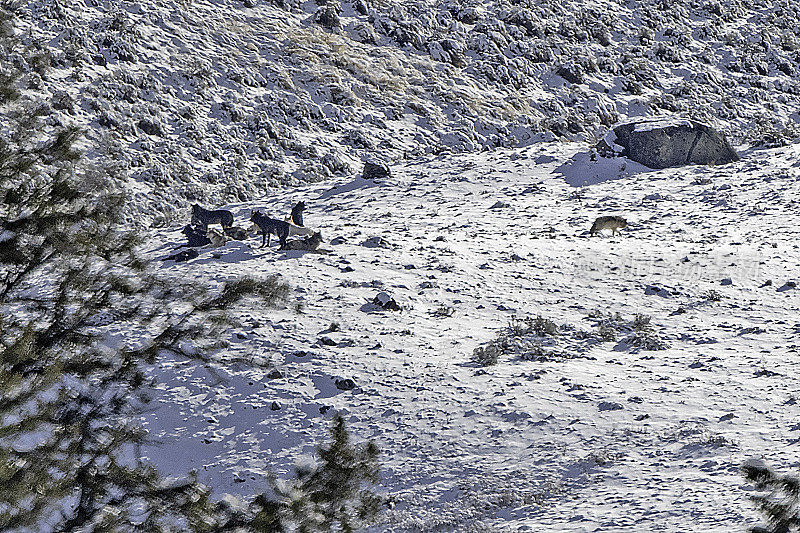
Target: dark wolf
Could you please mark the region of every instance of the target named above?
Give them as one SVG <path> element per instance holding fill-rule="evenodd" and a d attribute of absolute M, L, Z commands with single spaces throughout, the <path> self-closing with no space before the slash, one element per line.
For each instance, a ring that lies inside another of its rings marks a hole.
<path fill-rule="evenodd" d="M 322 241 L 321 232 L 316 232 L 310 236 L 303 239 L 295 239 L 287 242 L 279 249 L 284 250 L 291 250 L 314 251 L 318 248 Z"/>
<path fill-rule="evenodd" d="M 250 220 L 258 226 L 262 233 L 262 248 L 265 244 L 269 247 L 271 235 L 274 234 L 279 238 L 281 248 L 285 247 L 287 239 L 289 235 L 290 227 L 288 222 L 283 221 L 271 218 L 257 210 L 251 214 Z"/>
<path fill-rule="evenodd" d="M 305 208 L 305 201 L 300 201 L 291 209 L 291 219 L 292 223 L 298 226 L 304 226 L 303 219 L 303 212 Z"/>
<path fill-rule="evenodd" d="M 218 223 L 224 228 L 232 226 L 234 221 L 233 214 L 227 210 L 207 210 L 197 204 L 192 204 L 192 213 L 191 224 L 196 225 L 201 225 L 205 228 L 207 228 L 209 224 Z"/>
<path fill-rule="evenodd" d="M 191 225 L 188 225 L 183 228 L 182 232 L 186 235 L 189 247 L 200 247 L 211 243 L 211 240 L 207 236 L 207 232 L 205 228 Z"/>
<path fill-rule="evenodd" d="M 195 258 L 199 256 L 199 252 L 193 248 L 191 248 L 171 255 L 163 259 L 163 261 L 167 261 L 184 262 Z"/>

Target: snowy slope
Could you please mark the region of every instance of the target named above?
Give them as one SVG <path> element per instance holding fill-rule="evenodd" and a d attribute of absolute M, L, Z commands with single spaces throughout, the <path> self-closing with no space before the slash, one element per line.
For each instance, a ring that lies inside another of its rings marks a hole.
<path fill-rule="evenodd" d="M 223 357 L 233 362 L 217 369 L 223 381 L 192 363 L 166 362 L 154 372 L 165 382 L 145 423 L 163 443 L 146 454 L 167 473 L 195 468 L 218 493 L 249 494 L 264 487 L 267 470 L 283 474 L 326 435 L 333 412 L 343 413 L 355 435 L 380 445 L 384 495 L 391 502 L 375 531 L 733 531 L 755 521 L 739 469 L 743 460 L 754 455 L 785 471 L 800 469 L 796 454 L 800 298 L 790 282 L 797 281 L 800 156 L 799 147 L 745 152 L 741 161 L 730 165 L 650 171 L 621 159 L 592 161 L 584 144 L 550 143 L 472 155 L 428 157 L 393 166 L 393 177 L 377 183 L 354 178 L 296 188 L 256 203 L 228 205 L 243 225 L 255 207 L 282 217 L 297 199 L 307 201 L 306 224 L 321 230 L 329 253 L 278 252 L 276 246 L 260 249 L 260 239 L 230 243 L 187 263 L 160 263 L 165 274 L 219 281 L 245 274 L 280 273 L 294 288 L 293 299 L 304 304 L 302 312 L 244 309 Z M 556 340 L 566 356 L 528 362 L 508 353 L 495 366 L 481 367 L 472 362 L 472 351 L 490 340 L 515 317 L 544 317 L 564 326 Z M 596 311 L 649 315 L 656 334 L 671 347 L 658 351 L 637 350 L 623 343 L 592 341 Z M 630 224 L 619 236 L 587 236 L 593 218 L 606 214 L 624 215 Z M 152 233 L 148 255 L 160 260 L 181 240 L 179 225 Z M 368 303 L 382 290 L 391 294 L 404 309 L 385 312 Z M 349 377 L 355 389 L 339 390 L 334 383 Z M 269 364 L 259 369 L 240 360 Z"/>
<path fill-rule="evenodd" d="M 267 471 L 284 474 L 327 433 L 334 412 L 343 412 L 354 434 L 382 447 L 383 492 L 390 504 L 375 531 L 732 531 L 755 521 L 738 467 L 746 457 L 760 456 L 780 469 L 797 471 L 798 334 L 797 231 L 800 148 L 795 145 L 773 150 L 745 149 L 735 165 L 653 171 L 621 159 L 595 161 L 587 146 L 617 120 L 645 115 L 709 121 L 742 147 L 786 144 L 798 135 L 800 23 L 795 2 L 599 1 L 257 1 L 252 9 L 239 0 L 27 0 L 15 2 L 19 38 L 48 57 L 37 66 L 20 63 L 25 98 L 48 101 L 48 125 L 75 124 L 87 130 L 83 145 L 90 160 L 113 165 L 130 201 L 129 221 L 149 228 L 147 253 L 167 276 L 208 281 L 279 272 L 293 286 L 293 301 L 284 311 L 244 308 L 214 371 L 181 360 L 166 360 L 152 370 L 162 383 L 145 423 L 162 445 L 146 448 L 149 457 L 168 474 L 196 469 L 217 494 L 251 494 L 264 488 Z M 180 242 L 191 202 L 231 208 L 242 226 L 256 207 L 282 218 L 299 199 L 307 201 L 306 223 L 323 231 L 327 254 L 282 253 L 255 238 L 208 251 L 188 263 L 159 262 Z M 472 353 L 521 320 L 540 316 L 559 325 L 558 335 L 546 342 L 559 353 L 531 361 L 506 352 L 494 366 L 478 366 Z M 652 334 L 670 348 L 652 352 L 600 337 L 609 312 L 629 324 L 637 314 L 650 316 Z M 587 236 L 592 220 L 601 215 L 622 215 L 630 223 L 620 236 Z M 370 157 L 391 162 L 393 177 L 376 183 L 356 177 Z M 397 299 L 401 311 L 381 311 L 369 302 L 383 290 Z M 336 387 L 344 378 L 355 382 L 352 391 Z"/>
<path fill-rule="evenodd" d="M 664 1 L 620 2 L 573 0 L 517 1 L 349 0 L 341 1 L 257 0 L 248 8 L 242 0 L 28 0 L 14 2 L 18 35 L 44 57 L 37 64 L 23 65 L 25 90 L 50 103 L 50 121 L 85 128 L 88 157 L 115 165 L 134 208 L 129 221 L 142 226 L 171 224 L 173 204 L 251 202 L 276 189 L 359 172 L 363 161 L 374 157 L 392 162 L 420 156 L 522 146 L 547 138 L 589 140 L 599 137 L 617 120 L 640 116 L 678 115 L 708 122 L 740 144 L 779 145 L 799 136 L 800 12 L 793 1 L 768 2 Z"/>

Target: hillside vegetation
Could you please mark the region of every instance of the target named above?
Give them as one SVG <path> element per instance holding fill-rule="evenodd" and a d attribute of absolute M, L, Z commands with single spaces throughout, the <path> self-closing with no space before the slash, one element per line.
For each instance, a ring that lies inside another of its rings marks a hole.
<path fill-rule="evenodd" d="M 19 31 L 25 42 L 41 51 L 36 62 L 24 65 L 28 90 L 50 101 L 51 122 L 76 124 L 88 130 L 86 147 L 92 157 L 115 161 L 122 173 L 139 222 L 159 225 L 171 222 L 176 205 L 256 200 L 273 188 L 359 172 L 363 160 L 374 157 L 391 162 L 420 155 L 518 146 L 549 139 L 592 140 L 616 120 L 639 115 L 676 114 L 702 119 L 728 134 L 734 142 L 777 146 L 796 136 L 800 87 L 797 74 L 800 55 L 798 10 L 791 1 L 646 1 L 642 2 L 518 1 L 370 1 L 140 0 L 20 0 L 5 3 L 17 13 Z"/>

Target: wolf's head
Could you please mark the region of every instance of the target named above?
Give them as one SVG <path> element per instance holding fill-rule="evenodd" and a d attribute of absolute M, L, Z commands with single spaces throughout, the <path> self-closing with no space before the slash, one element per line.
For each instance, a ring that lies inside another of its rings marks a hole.
<path fill-rule="evenodd" d="M 258 219 L 262 218 L 263 214 L 258 210 L 254 210 L 251 214 L 250 221 L 254 222 Z"/>

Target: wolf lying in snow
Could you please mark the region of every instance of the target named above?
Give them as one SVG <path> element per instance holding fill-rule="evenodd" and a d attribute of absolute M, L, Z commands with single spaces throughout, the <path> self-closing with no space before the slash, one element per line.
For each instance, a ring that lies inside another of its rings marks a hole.
<path fill-rule="evenodd" d="M 200 225 L 205 228 L 207 228 L 209 224 L 218 223 L 224 228 L 233 226 L 234 218 L 232 213 L 227 210 L 207 210 L 197 204 L 192 204 L 192 212 L 191 225 Z"/>
<path fill-rule="evenodd" d="M 201 227 L 190 225 L 186 225 L 182 231 L 186 236 L 189 244 L 181 246 L 196 247 L 200 247 L 211 243 L 210 239 L 206 236 L 206 231 Z"/>
<path fill-rule="evenodd" d="M 236 226 L 232 226 L 230 227 L 224 227 L 223 230 L 225 235 L 231 239 L 241 241 L 246 240 L 248 236 L 248 232 L 244 229 Z"/>
<path fill-rule="evenodd" d="M 182 232 L 187 236 L 188 243 L 180 246 L 187 246 L 191 248 L 205 246 L 210 244 L 214 247 L 218 247 L 224 245 L 228 239 L 226 234 L 215 229 L 206 229 L 202 227 L 188 225 L 183 228 Z"/>
<path fill-rule="evenodd" d="M 312 236 L 314 232 L 312 229 L 296 225 L 289 222 L 273 219 L 257 210 L 251 214 L 251 219 L 259 229 L 262 234 L 262 248 L 266 242 L 267 247 L 270 245 L 270 238 L 273 233 L 279 238 L 280 245 L 283 249 L 289 236 L 300 235 Z"/>
<path fill-rule="evenodd" d="M 316 251 L 322 241 L 321 232 L 318 231 L 309 237 L 302 239 L 295 239 L 287 242 L 281 246 L 280 250 L 291 250 L 312 251 Z"/>
<path fill-rule="evenodd" d="M 162 260 L 167 261 L 184 262 L 195 258 L 199 256 L 199 252 L 193 248 L 189 248 L 189 249 L 178 252 L 167 257 Z"/>
<path fill-rule="evenodd" d="M 212 247 L 218 247 L 223 246 L 227 242 L 227 238 L 225 234 L 215 229 L 207 229 L 206 235 L 209 240 Z"/>
<path fill-rule="evenodd" d="M 609 229 L 612 231 L 612 235 L 619 232 L 619 229 L 626 228 L 627 226 L 627 220 L 618 216 L 601 216 L 595 220 L 590 230 L 590 236 L 604 229 Z"/>

